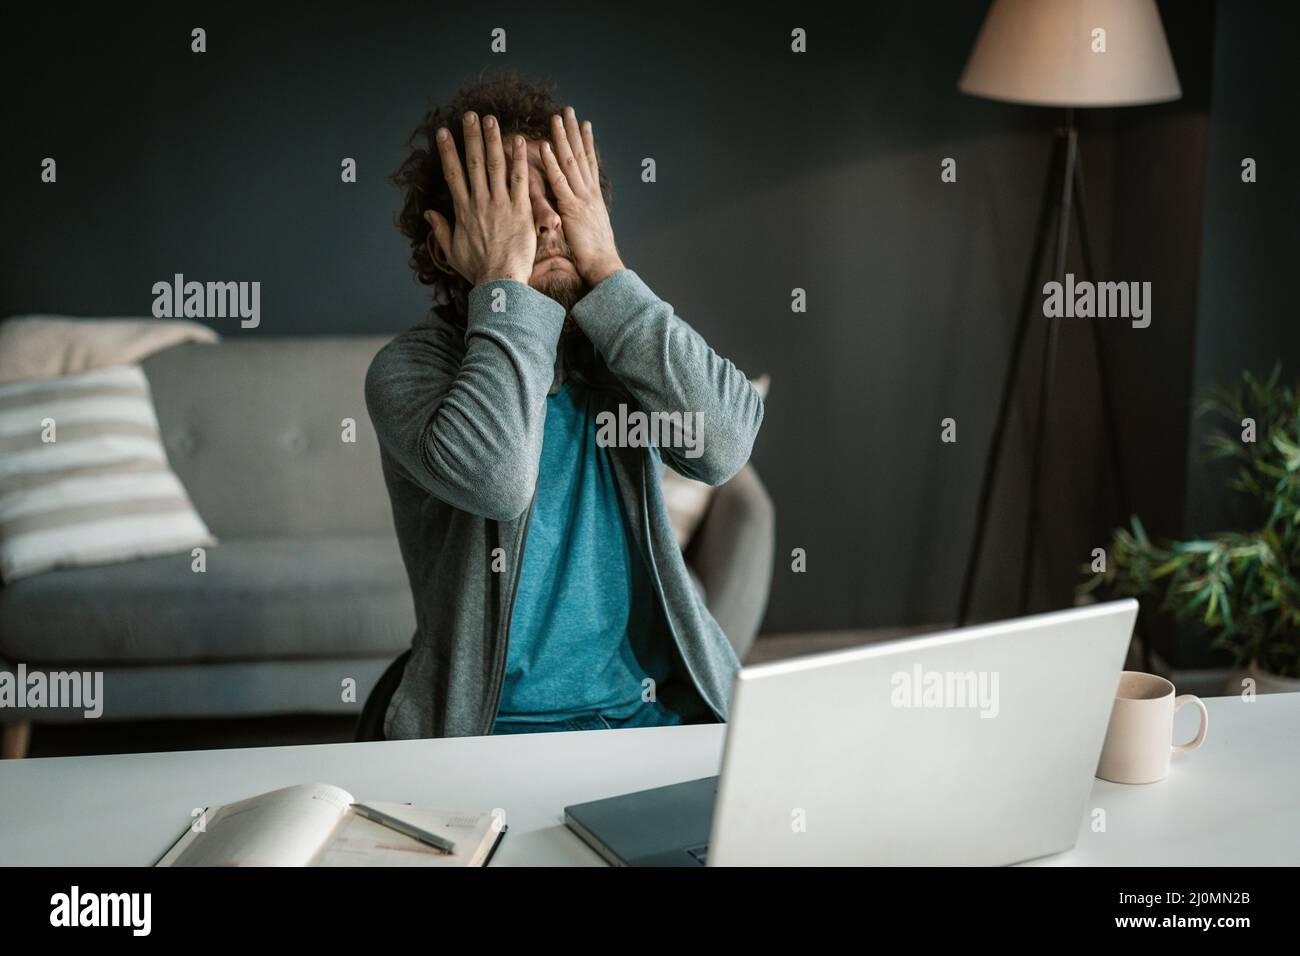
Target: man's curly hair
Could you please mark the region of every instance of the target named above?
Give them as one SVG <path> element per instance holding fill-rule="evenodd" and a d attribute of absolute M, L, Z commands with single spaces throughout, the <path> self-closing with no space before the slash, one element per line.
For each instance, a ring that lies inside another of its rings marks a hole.
<path fill-rule="evenodd" d="M 436 130 L 445 126 L 451 134 L 463 167 L 466 160 L 462 116 L 470 110 L 482 117 L 491 114 L 497 118 L 504 142 L 517 133 L 529 140 L 550 140 L 550 117 L 562 110 L 552 81 L 532 81 L 513 71 L 483 71 L 477 78 L 464 83 L 449 102 L 431 109 L 409 138 L 410 153 L 389 179 L 403 191 L 403 202 L 395 223 L 410 243 L 410 265 L 418 282 L 432 287 L 435 301 L 454 305 L 457 316 L 465 316 L 470 283 L 459 275 L 443 271 L 434 262 L 427 246 L 431 227 L 423 216 L 427 209 L 435 209 L 453 225 L 455 221 L 453 202 L 445 180 L 435 138 Z M 607 204 L 610 200 L 610 183 L 602 168 L 599 181 Z"/>

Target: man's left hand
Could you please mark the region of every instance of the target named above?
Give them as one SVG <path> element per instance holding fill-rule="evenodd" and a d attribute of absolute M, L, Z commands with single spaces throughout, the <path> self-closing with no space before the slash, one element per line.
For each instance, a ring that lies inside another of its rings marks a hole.
<path fill-rule="evenodd" d="M 543 142 L 542 159 L 557 204 L 565 239 L 574 257 L 575 266 L 586 283 L 593 288 L 603 279 L 625 267 L 617 252 L 609 217 L 599 183 L 599 170 L 591 122 L 587 121 L 579 125 L 573 107 L 565 107 L 563 116 L 553 115 L 551 121 L 553 143 Z"/>

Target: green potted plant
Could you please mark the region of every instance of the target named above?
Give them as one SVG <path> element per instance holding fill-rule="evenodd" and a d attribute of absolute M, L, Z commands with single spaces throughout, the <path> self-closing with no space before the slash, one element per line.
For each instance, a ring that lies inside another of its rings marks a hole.
<path fill-rule="evenodd" d="M 1083 593 L 1099 588 L 1114 595 L 1159 597 L 1159 609 L 1185 621 L 1196 621 L 1213 635 L 1210 646 L 1231 652 L 1238 670 L 1229 681 L 1228 692 L 1240 692 L 1242 677 L 1253 677 L 1257 692 L 1300 691 L 1300 388 L 1280 384 L 1280 365 L 1265 382 L 1246 371 L 1235 388 L 1212 387 L 1196 411 L 1223 423 L 1206 437 L 1210 460 L 1231 460 L 1237 465 L 1226 485 L 1249 505 L 1253 530 L 1221 532 L 1190 541 L 1153 543 L 1135 515 L 1130 528 L 1116 528 L 1104 571 L 1093 574 L 1080 588 Z"/>

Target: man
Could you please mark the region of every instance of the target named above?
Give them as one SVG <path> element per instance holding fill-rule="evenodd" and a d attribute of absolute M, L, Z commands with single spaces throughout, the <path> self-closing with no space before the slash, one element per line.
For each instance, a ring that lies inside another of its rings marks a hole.
<path fill-rule="evenodd" d="M 411 138 L 412 152 L 392 179 L 406 193 L 398 226 L 411 243 L 411 267 L 440 301 L 429 319 L 400 335 L 375 357 L 366 376 L 366 402 L 380 442 L 383 470 L 416 608 L 418 632 L 383 723 L 389 739 L 725 721 L 737 657 L 693 587 L 668 519 L 658 480 L 665 461 L 682 474 L 716 485 L 745 465 L 762 419 L 763 404 L 743 374 L 717 354 L 622 262 L 614 242 L 591 124 L 560 108 L 549 89 L 508 73 L 467 84 L 447 108 L 432 110 Z M 622 411 L 677 413 L 672 422 L 703 421 L 702 435 L 689 436 L 679 427 L 661 447 L 602 441 L 597 424 Z"/>

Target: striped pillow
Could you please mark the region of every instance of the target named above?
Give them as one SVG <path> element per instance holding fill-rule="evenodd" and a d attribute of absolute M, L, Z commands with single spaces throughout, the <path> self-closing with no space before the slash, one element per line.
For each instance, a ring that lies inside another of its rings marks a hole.
<path fill-rule="evenodd" d="M 93 565 L 179 552 L 216 543 L 166 459 L 146 375 L 138 365 L 120 365 L 74 375 L 31 380 L 0 386 L 0 576 L 8 581 L 58 567 Z"/>

